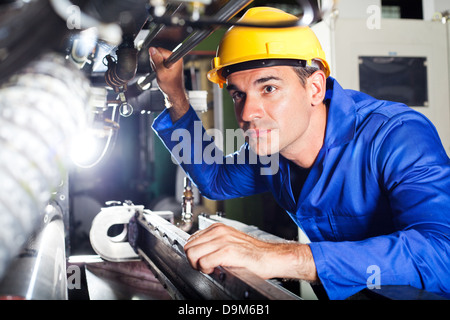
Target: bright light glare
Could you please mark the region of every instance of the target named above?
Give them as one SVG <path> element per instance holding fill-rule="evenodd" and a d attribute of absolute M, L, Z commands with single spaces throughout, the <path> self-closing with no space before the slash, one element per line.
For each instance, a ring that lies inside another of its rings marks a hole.
<path fill-rule="evenodd" d="M 88 164 L 94 161 L 99 155 L 99 145 L 98 140 L 88 132 L 86 132 L 76 137 L 72 145 L 71 156 L 72 160 L 77 164 Z"/>

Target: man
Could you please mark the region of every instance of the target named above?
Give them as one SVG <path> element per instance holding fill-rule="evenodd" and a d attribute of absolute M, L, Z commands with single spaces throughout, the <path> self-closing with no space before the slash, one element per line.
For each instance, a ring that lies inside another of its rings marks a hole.
<path fill-rule="evenodd" d="M 245 267 L 264 278 L 288 278 L 321 281 L 330 299 L 344 299 L 373 283 L 377 285 L 409 285 L 450 297 L 450 291 L 450 191 L 450 163 L 434 127 L 424 116 L 399 103 L 378 100 L 359 92 L 342 89 L 336 80 L 329 76 L 329 67 L 315 35 L 306 27 L 274 28 L 232 27 L 224 37 L 207 78 L 220 85 L 226 84 L 234 102 L 237 121 L 246 134 L 248 142 L 240 151 L 227 157 L 250 156 L 252 151 L 261 156 L 279 154 L 279 167 L 271 174 L 262 174 L 262 161 L 242 164 L 236 161 L 209 164 L 192 161 L 179 161 L 204 196 L 214 199 L 238 197 L 269 191 L 310 239 L 310 244 L 263 242 L 224 225 L 216 224 L 193 235 L 185 247 L 186 255 L 194 268 L 210 274 L 217 265 Z M 171 134 L 180 127 L 194 133 L 195 112 L 190 108 L 183 87 L 182 62 L 165 69 L 162 61 L 171 54 L 167 50 L 150 48 L 151 61 L 161 90 L 166 96 L 169 107 L 155 121 L 153 127 L 170 151 L 176 144 Z M 241 18 L 241 22 L 293 21 L 295 17 L 276 9 L 260 7 L 251 9 Z M 192 141 L 192 151 L 196 143 L 205 145 L 205 141 Z M 376 276 L 379 282 L 371 282 Z"/>

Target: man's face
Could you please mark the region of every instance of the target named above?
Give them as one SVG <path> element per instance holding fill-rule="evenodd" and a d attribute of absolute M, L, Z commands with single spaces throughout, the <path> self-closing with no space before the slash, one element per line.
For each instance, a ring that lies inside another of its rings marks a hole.
<path fill-rule="evenodd" d="M 297 75 L 290 66 L 277 66 L 257 69 L 251 69 L 233 73 L 227 77 L 227 88 L 234 102 L 236 118 L 240 127 L 244 132 L 251 148 L 259 155 L 269 155 L 277 152 L 281 154 L 298 152 L 299 146 L 304 145 L 304 141 L 308 136 L 308 131 L 311 131 L 310 122 L 312 110 L 308 92 L 302 85 Z"/>

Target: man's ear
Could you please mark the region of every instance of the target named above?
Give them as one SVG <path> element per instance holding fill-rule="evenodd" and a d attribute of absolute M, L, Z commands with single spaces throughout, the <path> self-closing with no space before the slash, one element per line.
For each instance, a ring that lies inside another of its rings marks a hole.
<path fill-rule="evenodd" d="M 326 91 L 326 77 L 324 72 L 320 70 L 319 70 L 315 72 L 308 78 L 308 84 L 310 85 L 311 91 L 311 104 L 315 106 L 322 103 L 324 99 Z"/>

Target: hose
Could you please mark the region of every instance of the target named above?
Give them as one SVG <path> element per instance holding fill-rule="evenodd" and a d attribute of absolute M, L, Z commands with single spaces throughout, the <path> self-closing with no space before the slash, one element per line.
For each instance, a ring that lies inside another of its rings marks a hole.
<path fill-rule="evenodd" d="M 0 250 L 0 279 L 11 260 L 42 220 L 46 205 L 67 175 L 69 160 L 69 148 L 74 137 L 88 125 L 88 112 L 90 89 L 89 83 L 76 67 L 59 55 L 52 53 L 48 53 L 28 65 L 9 79 L 0 89 Z"/>

